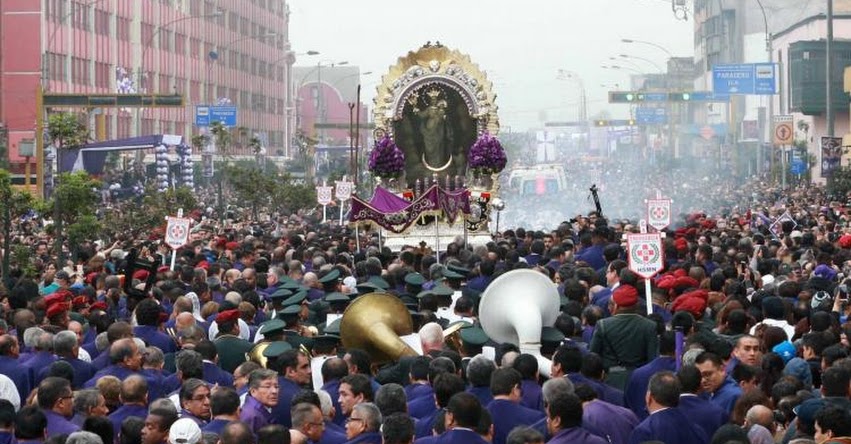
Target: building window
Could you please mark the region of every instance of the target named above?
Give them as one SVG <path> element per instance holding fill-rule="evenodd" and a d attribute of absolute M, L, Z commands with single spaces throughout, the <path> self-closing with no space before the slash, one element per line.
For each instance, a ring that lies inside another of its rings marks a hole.
<path fill-rule="evenodd" d="M 230 12 L 228 15 L 228 29 L 234 32 L 238 32 L 239 26 L 239 16 L 234 12 Z"/>
<path fill-rule="evenodd" d="M 240 19 L 240 33 L 244 36 L 250 35 L 249 32 L 249 23 L 248 19 L 244 17 Z"/>
<path fill-rule="evenodd" d="M 195 16 L 196 16 L 200 15 L 201 11 L 201 9 L 200 0 L 190 0 L 190 15 Z"/>
<path fill-rule="evenodd" d="M 81 3 L 76 1 L 72 3 L 72 7 L 73 15 L 72 26 L 79 29 L 88 30 L 90 29 L 90 23 L 89 19 L 90 5 Z"/>
<path fill-rule="evenodd" d="M 141 121 L 141 130 L 143 134 L 154 134 L 154 120 L 149 118 L 143 118 Z"/>
<path fill-rule="evenodd" d="M 212 99 L 214 100 L 212 101 L 217 101 L 220 99 L 228 97 L 227 92 L 227 88 L 222 86 L 218 86 L 216 90 L 216 97 Z"/>
<path fill-rule="evenodd" d="M 174 93 L 177 94 L 182 94 L 185 92 L 186 78 L 183 78 L 179 77 L 175 79 L 175 84 Z"/>
<path fill-rule="evenodd" d="M 241 91 L 239 95 L 239 104 L 240 108 L 247 109 L 251 107 L 250 103 L 250 99 L 249 92 L 245 91 Z"/>
<path fill-rule="evenodd" d="M 170 77 L 166 74 L 158 74 L 158 89 L 161 94 L 169 94 L 169 85 Z"/>
<path fill-rule="evenodd" d="M 159 34 L 159 46 L 161 50 L 166 51 L 171 51 L 171 31 L 161 28 L 160 27 Z"/>
<path fill-rule="evenodd" d="M 229 56 L 227 61 L 228 63 L 228 67 L 232 69 L 237 69 L 238 67 L 239 54 L 235 50 L 231 50 L 233 51 L 230 51 Z"/>
<path fill-rule="evenodd" d="M 215 21 L 215 19 L 214 14 L 217 8 L 216 7 L 213 2 L 209 1 L 205 1 L 204 4 L 204 14 L 206 18 L 207 21 L 211 22 Z"/>
<path fill-rule="evenodd" d="M 279 67 L 277 71 L 277 79 L 279 82 L 283 82 L 284 80 L 284 69 L 283 67 Z"/>
<path fill-rule="evenodd" d="M 130 130 L 132 122 L 132 116 L 128 114 L 129 115 L 119 115 L 118 119 L 117 138 L 126 138 L 130 136 Z"/>
<path fill-rule="evenodd" d="M 190 101 L 193 103 L 200 103 L 200 92 L 201 82 L 192 80 L 190 87 Z"/>
<path fill-rule="evenodd" d="M 190 56 L 193 58 L 198 59 L 200 55 L 200 50 L 201 44 L 200 40 L 195 38 L 191 38 L 190 41 Z"/>
<path fill-rule="evenodd" d="M 175 40 L 174 49 L 175 53 L 181 55 L 185 55 L 186 51 L 186 35 L 178 33 L 175 33 Z"/>
<path fill-rule="evenodd" d="M 110 31 L 110 16 L 109 12 L 104 10 L 96 9 L 95 14 L 95 32 L 99 35 L 108 36 Z"/>
<path fill-rule="evenodd" d="M 67 13 L 66 4 L 65 0 L 47 0 L 47 14 L 50 19 L 57 22 L 62 21 L 66 17 Z"/>
<path fill-rule="evenodd" d="M 99 88 L 109 88 L 110 84 L 110 64 L 101 62 L 96 62 L 95 67 L 95 86 Z"/>
<path fill-rule="evenodd" d="M 131 20 L 127 18 L 123 17 L 118 17 L 117 19 L 116 34 L 117 38 L 122 41 L 129 41 L 130 31 L 130 26 Z"/>
<path fill-rule="evenodd" d="M 256 58 L 252 57 L 251 60 L 251 69 L 250 71 L 252 75 L 257 75 L 257 71 L 258 71 L 257 67 L 258 61 Z"/>
<path fill-rule="evenodd" d="M 48 53 L 49 78 L 52 80 L 62 81 L 66 79 L 66 55 L 62 54 L 52 53 Z"/>
<path fill-rule="evenodd" d="M 147 23 L 143 23 L 141 27 L 141 40 L 144 45 L 149 45 L 154 34 L 154 29 L 153 25 Z"/>
<path fill-rule="evenodd" d="M 88 83 L 88 62 L 84 59 L 76 57 L 71 57 L 72 71 L 72 75 L 71 77 L 72 83 L 76 84 L 83 85 Z"/>
<path fill-rule="evenodd" d="M 241 55 L 241 59 L 240 68 L 243 72 L 247 72 L 250 68 L 249 58 L 248 55 Z"/>

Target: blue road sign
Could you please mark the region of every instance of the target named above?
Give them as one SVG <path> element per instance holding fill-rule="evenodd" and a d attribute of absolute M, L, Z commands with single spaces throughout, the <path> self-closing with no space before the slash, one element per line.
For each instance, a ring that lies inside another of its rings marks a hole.
<path fill-rule="evenodd" d="M 712 69 L 713 75 L 713 93 L 718 94 L 749 95 L 770 95 L 777 94 L 777 76 L 778 72 L 777 65 L 773 63 L 758 63 L 754 64 L 740 64 L 714 65 Z"/>
<path fill-rule="evenodd" d="M 637 124 L 642 125 L 665 124 L 667 120 L 666 112 L 665 108 L 636 107 L 635 120 Z"/>
<path fill-rule="evenodd" d="M 224 126 L 233 127 L 237 125 L 237 106 L 212 106 L 202 105 L 200 106 L 196 106 L 195 121 L 196 126 L 204 127 L 209 126 L 213 122 L 221 122 Z"/>
<path fill-rule="evenodd" d="M 700 102 L 728 102 L 730 98 L 729 94 L 721 94 L 715 93 L 708 91 L 696 91 L 689 93 L 689 101 Z"/>
<path fill-rule="evenodd" d="M 638 101 L 651 102 L 666 102 L 668 99 L 668 93 L 654 93 L 638 93 Z"/>
<path fill-rule="evenodd" d="M 797 159 L 799 160 L 794 160 L 791 162 L 790 171 L 793 174 L 799 175 L 805 173 L 806 169 L 806 165 L 802 159 Z"/>

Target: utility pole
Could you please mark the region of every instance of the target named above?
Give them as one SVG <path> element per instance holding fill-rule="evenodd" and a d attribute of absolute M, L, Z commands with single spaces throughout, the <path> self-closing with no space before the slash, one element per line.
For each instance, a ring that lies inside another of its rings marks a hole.
<path fill-rule="evenodd" d="M 832 104 L 833 88 L 832 74 L 833 70 L 833 0 L 827 0 L 827 13 L 826 18 L 827 22 L 826 55 L 826 116 L 827 136 L 833 137 L 835 129 L 834 127 L 835 121 L 834 112 Z"/>

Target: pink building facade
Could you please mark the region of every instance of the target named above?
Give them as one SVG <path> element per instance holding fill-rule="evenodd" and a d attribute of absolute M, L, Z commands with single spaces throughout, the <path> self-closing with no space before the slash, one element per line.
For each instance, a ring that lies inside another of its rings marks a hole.
<path fill-rule="evenodd" d="M 184 108 L 87 110 L 94 134 L 94 113 L 104 113 L 106 139 L 161 133 L 189 136 L 204 131 L 194 125 L 195 106 L 200 105 L 230 104 L 238 107 L 238 125 L 246 136 L 236 140 L 236 152 L 248 154 L 247 139 L 256 134 L 262 139 L 270 155 L 288 155 L 292 121 L 291 70 L 296 57 L 290 49 L 288 32 L 289 12 L 285 0 L 254 0 L 215 2 L 208 0 L 1 0 L 0 5 L 0 120 L 8 132 L 8 159 L 18 171 L 24 161 L 17 150 L 21 140 L 34 138 L 37 90 L 41 85 L 47 93 L 113 93 L 180 94 L 184 96 Z"/>

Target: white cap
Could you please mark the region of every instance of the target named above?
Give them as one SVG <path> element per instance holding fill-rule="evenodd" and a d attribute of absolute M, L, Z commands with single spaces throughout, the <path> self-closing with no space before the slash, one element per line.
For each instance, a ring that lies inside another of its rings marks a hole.
<path fill-rule="evenodd" d="M 182 418 L 174 422 L 170 429 L 168 440 L 169 444 L 196 444 L 200 442 L 202 437 L 202 433 L 200 428 L 193 419 L 186 418 Z"/>

